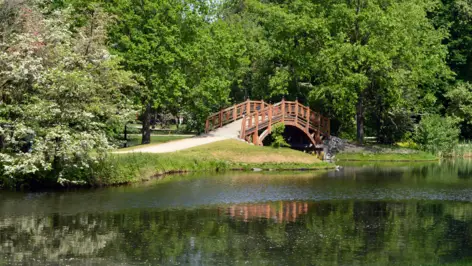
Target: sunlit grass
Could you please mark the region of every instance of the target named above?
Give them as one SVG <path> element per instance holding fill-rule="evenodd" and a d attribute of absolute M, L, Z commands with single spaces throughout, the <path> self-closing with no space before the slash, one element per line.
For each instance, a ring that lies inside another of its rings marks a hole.
<path fill-rule="evenodd" d="M 439 158 L 429 153 L 419 151 L 412 153 L 341 153 L 336 156 L 336 159 L 342 161 L 433 161 Z"/>
<path fill-rule="evenodd" d="M 212 171 L 218 171 L 234 169 L 249 170 L 255 168 L 278 170 L 295 170 L 304 169 L 309 170 L 333 168 L 333 164 L 322 162 L 314 156 L 301 152 L 289 149 L 276 149 L 269 147 L 263 147 L 255 146 L 236 140 L 225 140 L 177 152 L 171 153 L 156 154 L 152 153 L 138 153 L 110 154 L 108 158 L 94 169 L 94 176 L 90 179 L 92 183 L 99 185 L 110 185 L 115 184 L 130 183 L 149 179 L 154 176 L 168 173 L 179 172 Z"/>

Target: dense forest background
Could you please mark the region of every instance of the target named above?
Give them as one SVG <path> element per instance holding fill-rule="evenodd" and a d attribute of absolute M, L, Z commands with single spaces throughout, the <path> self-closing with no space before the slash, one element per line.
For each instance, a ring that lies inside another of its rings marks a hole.
<path fill-rule="evenodd" d="M 456 143 L 458 136 L 464 140 L 472 138 L 472 0 L 263 0 L 233 0 L 211 1 L 185 0 L 0 0 L 0 162 L 2 175 L 61 175 L 65 169 L 86 167 L 119 138 L 126 123 L 135 121 L 137 112 L 143 126 L 143 143 L 149 142 L 152 113 L 185 116 L 187 129 L 201 132 L 206 118 L 211 113 L 248 98 L 275 102 L 283 98 L 302 102 L 331 118 L 332 134 L 363 143 L 365 136 L 374 136 L 379 143 L 391 144 L 400 141 L 424 142 L 434 149 L 437 145 L 433 141 Z"/>

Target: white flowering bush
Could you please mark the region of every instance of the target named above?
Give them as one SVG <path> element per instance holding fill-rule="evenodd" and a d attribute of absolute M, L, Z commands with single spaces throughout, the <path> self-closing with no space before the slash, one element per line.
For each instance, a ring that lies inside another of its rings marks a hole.
<path fill-rule="evenodd" d="M 0 186 L 33 183 L 54 182 L 66 178 L 87 179 L 90 166 L 100 161 L 110 147 L 110 142 L 132 112 L 123 95 L 124 90 L 134 87 L 134 83 L 130 73 L 122 70 L 119 66 L 119 58 L 109 55 L 105 44 L 106 38 L 105 25 L 108 20 L 105 14 L 98 9 L 82 28 L 72 28 L 70 10 L 66 9 L 52 12 L 42 10 L 34 3 L 20 4 L 15 11 L 16 20 L 15 29 L 8 33 L 2 32 L 3 40 L 0 44 Z"/>

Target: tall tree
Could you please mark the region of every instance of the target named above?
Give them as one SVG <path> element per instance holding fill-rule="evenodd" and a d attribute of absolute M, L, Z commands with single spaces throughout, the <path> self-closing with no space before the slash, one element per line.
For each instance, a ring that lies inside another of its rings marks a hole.
<path fill-rule="evenodd" d="M 204 119 L 211 111 L 223 106 L 228 102 L 230 87 L 233 78 L 228 71 L 240 62 L 233 62 L 232 50 L 241 48 L 235 43 L 235 38 L 230 35 L 228 25 L 218 22 L 208 3 L 203 1 L 150 0 L 138 1 L 129 1 L 115 0 L 110 3 L 109 8 L 116 16 L 116 22 L 111 31 L 111 45 L 117 53 L 125 58 L 124 64 L 126 68 L 139 75 L 138 81 L 141 88 L 136 97 L 143 106 L 143 130 L 142 143 L 150 143 L 150 122 L 152 109 L 167 110 L 176 115 L 181 112 L 187 112 L 191 118 L 190 123 L 193 128 L 198 130 L 202 128 Z"/>
<path fill-rule="evenodd" d="M 323 107 L 326 113 L 341 120 L 342 124 L 350 128 L 350 120 L 355 117 L 358 143 L 363 143 L 365 123 L 366 107 L 382 106 L 382 114 L 401 107 L 411 111 L 417 111 L 436 106 L 436 97 L 452 74 L 445 63 L 447 52 L 446 48 L 442 43 L 447 33 L 442 29 L 435 29 L 426 15 L 435 7 L 430 2 L 421 0 L 413 1 L 320 0 L 315 1 L 266 2 L 248 1 L 248 12 L 257 14 L 257 19 L 265 30 L 270 47 L 270 53 L 265 65 L 265 72 L 268 77 L 267 86 L 271 95 L 285 95 L 307 98 Z"/>
<path fill-rule="evenodd" d="M 441 44 L 447 32 L 435 29 L 427 17 L 427 13 L 433 6 L 427 1 L 367 1 L 363 0 L 349 1 L 321 1 L 329 27 L 331 38 L 317 59 L 321 70 L 318 76 L 313 78 L 314 84 L 318 83 L 321 87 L 311 92 L 315 99 L 328 96 L 339 101 L 340 105 L 334 107 L 338 113 L 355 111 L 358 142 L 363 144 L 366 106 L 382 104 L 385 108 L 381 112 L 386 113 L 396 107 L 402 107 L 418 111 L 418 108 L 426 108 L 435 104 L 435 95 L 450 76 L 450 72 L 445 63 L 447 52 L 445 46 Z"/>
<path fill-rule="evenodd" d="M 445 42 L 447 45 L 449 50 L 448 63 L 451 67 L 453 71 L 457 73 L 457 78 L 466 81 L 472 81 L 472 0 L 442 0 L 434 11 L 430 15 L 436 27 L 448 29 L 449 35 Z"/>

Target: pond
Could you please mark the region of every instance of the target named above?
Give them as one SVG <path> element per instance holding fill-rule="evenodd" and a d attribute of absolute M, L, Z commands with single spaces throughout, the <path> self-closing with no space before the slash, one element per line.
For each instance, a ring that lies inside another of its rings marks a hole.
<path fill-rule="evenodd" d="M 346 164 L 338 171 L 298 172 L 294 173 L 234 173 L 173 176 L 143 184 L 121 187 L 63 192 L 21 193 L 0 192 L 0 265 L 8 264 L 127 265 L 393 265 L 465 265 L 472 261 L 472 161 L 456 161 L 454 162 L 398 164 Z"/>

